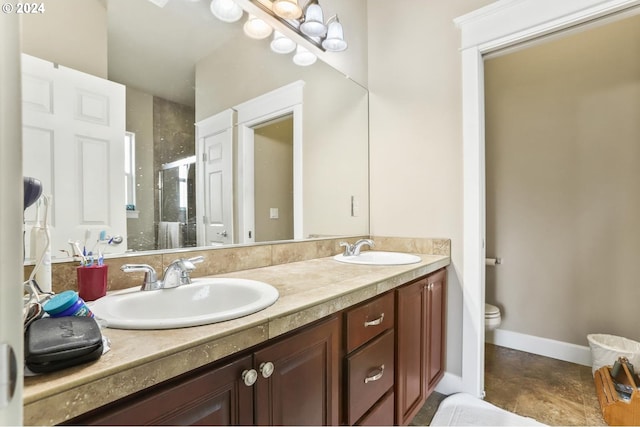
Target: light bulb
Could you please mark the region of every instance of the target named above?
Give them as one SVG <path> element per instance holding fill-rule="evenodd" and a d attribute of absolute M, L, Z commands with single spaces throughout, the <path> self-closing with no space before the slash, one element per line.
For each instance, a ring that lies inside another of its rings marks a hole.
<path fill-rule="evenodd" d="M 272 9 L 275 14 L 280 17 L 286 19 L 298 19 L 302 14 L 302 10 L 298 4 L 297 0 L 275 0 L 272 4 Z"/>
<path fill-rule="evenodd" d="M 249 15 L 248 21 L 244 24 L 243 29 L 246 35 L 252 38 L 257 39 L 263 39 L 267 37 L 272 34 L 273 28 L 264 21 L 252 15 Z"/>
<path fill-rule="evenodd" d="M 296 43 L 278 31 L 274 31 L 274 36 L 270 46 L 272 50 L 277 53 L 284 54 L 292 53 L 291 52 L 296 49 Z"/>
<path fill-rule="evenodd" d="M 293 58 L 293 62 L 297 65 L 302 66 L 307 66 L 311 65 L 316 62 L 317 58 L 314 54 L 302 46 L 298 45 L 296 51 L 296 53 Z"/>
<path fill-rule="evenodd" d="M 233 0 L 212 0 L 210 5 L 210 9 L 213 15 L 221 21 L 230 23 L 238 21 L 242 17 L 243 13 L 243 9 Z"/>

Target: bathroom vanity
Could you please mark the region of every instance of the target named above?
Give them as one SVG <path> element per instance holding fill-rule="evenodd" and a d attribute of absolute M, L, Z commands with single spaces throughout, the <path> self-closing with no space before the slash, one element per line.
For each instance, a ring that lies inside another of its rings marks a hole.
<path fill-rule="evenodd" d="M 328 257 L 231 273 L 225 277 L 241 277 L 269 282 L 279 290 L 281 299 L 265 310 L 242 318 L 216 324 L 182 329 L 141 331 L 105 329 L 104 334 L 112 341 L 112 350 L 95 363 L 25 380 L 25 424 L 135 424 L 314 425 L 384 425 L 409 422 L 443 375 L 446 268 L 450 261 L 448 256 L 420 255 L 422 261 L 413 265 L 390 266 L 344 265 Z"/>

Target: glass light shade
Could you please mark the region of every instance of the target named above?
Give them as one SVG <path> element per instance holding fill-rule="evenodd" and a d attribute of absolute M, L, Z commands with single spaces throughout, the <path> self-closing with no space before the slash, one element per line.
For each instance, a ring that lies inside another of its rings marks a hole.
<path fill-rule="evenodd" d="M 335 52 L 343 51 L 347 49 L 347 44 L 344 38 L 343 27 L 338 21 L 334 21 L 329 24 L 326 39 L 322 43 L 323 48 L 328 51 Z"/>
<path fill-rule="evenodd" d="M 252 15 L 249 15 L 248 21 L 244 24 L 243 29 L 246 35 L 254 39 L 263 39 L 270 36 L 273 30 L 266 22 Z"/>
<path fill-rule="evenodd" d="M 270 46 L 272 50 L 277 53 L 283 54 L 287 54 L 293 52 L 296 48 L 296 43 L 278 31 L 274 31 L 274 36 Z"/>
<path fill-rule="evenodd" d="M 314 54 L 307 49 L 302 46 L 298 45 L 296 51 L 296 53 L 293 58 L 293 62 L 297 65 L 302 66 L 307 66 L 311 65 L 316 62 L 317 58 Z"/>
<path fill-rule="evenodd" d="M 286 19 L 298 19 L 302 14 L 302 10 L 298 4 L 297 0 L 275 0 L 272 4 L 272 9 L 275 14 L 280 17 Z"/>
<path fill-rule="evenodd" d="M 233 0 L 212 0 L 210 4 L 210 9 L 213 15 L 221 21 L 230 23 L 238 21 L 242 17 L 243 13 L 243 9 Z"/>
<path fill-rule="evenodd" d="M 327 28 L 324 23 L 323 12 L 321 7 L 317 4 L 311 4 L 306 8 L 304 22 L 300 26 L 300 31 L 309 37 L 313 37 L 324 36 L 327 30 Z"/>

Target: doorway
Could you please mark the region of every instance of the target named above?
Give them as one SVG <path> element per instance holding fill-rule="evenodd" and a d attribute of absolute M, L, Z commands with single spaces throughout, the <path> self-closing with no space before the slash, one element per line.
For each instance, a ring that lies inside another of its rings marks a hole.
<path fill-rule="evenodd" d="M 279 240 L 290 240 L 294 238 L 293 210 L 293 114 L 288 114 L 284 116 L 253 127 L 254 133 L 254 187 L 255 197 L 254 204 L 255 242 L 263 242 Z"/>
<path fill-rule="evenodd" d="M 484 131 L 484 72 L 483 55 L 501 48 L 512 46 L 537 37 L 563 31 L 578 25 L 622 12 L 637 13 L 640 0 L 589 0 L 558 2 L 549 1 L 542 5 L 538 0 L 526 0 L 517 2 L 508 2 L 509 8 L 494 4 L 456 19 L 455 23 L 461 28 L 461 42 L 463 109 L 463 198 L 464 202 L 463 221 L 463 273 L 464 291 L 462 369 L 460 389 L 479 397 L 483 396 L 484 370 L 484 336 L 485 270 L 485 173 L 484 152 L 485 148 Z"/>

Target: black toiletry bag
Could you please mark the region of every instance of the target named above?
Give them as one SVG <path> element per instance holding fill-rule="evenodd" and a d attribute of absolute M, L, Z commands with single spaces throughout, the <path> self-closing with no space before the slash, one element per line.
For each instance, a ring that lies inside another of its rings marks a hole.
<path fill-rule="evenodd" d="M 58 370 L 98 359 L 103 353 L 103 343 L 100 328 L 94 318 L 69 316 L 56 318 L 47 317 L 36 320 L 28 328 L 25 335 L 25 357 L 26 367 L 34 373 L 43 373 Z"/>

